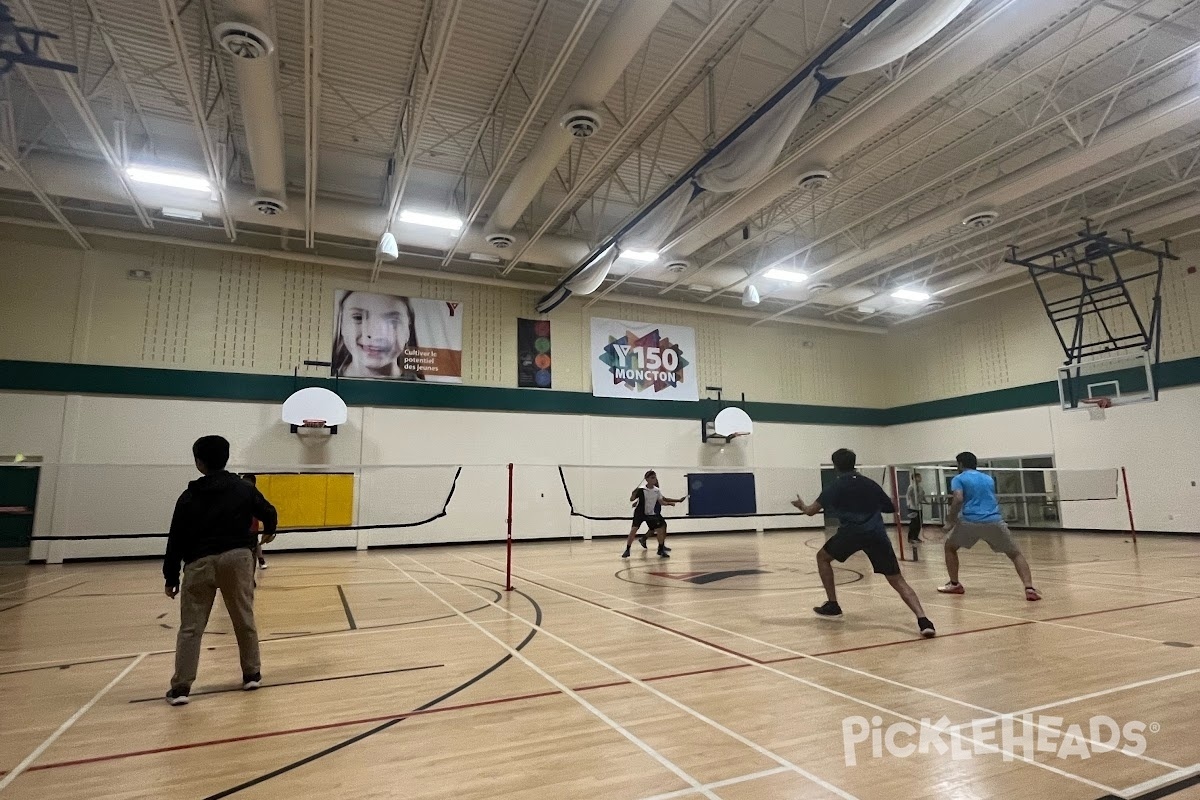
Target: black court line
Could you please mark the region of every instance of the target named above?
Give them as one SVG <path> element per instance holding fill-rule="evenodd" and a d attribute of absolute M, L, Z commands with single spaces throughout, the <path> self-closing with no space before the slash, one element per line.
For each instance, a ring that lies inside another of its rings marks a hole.
<path fill-rule="evenodd" d="M 1200 773 L 1164 786 L 1145 794 L 1137 795 L 1136 800 L 1160 800 L 1200 784 Z M 1126 798 L 1109 793 L 1098 800 L 1126 800 Z"/>
<path fill-rule="evenodd" d="M 265 774 L 220 792 L 208 796 L 203 800 L 220 800 L 255 786 L 334 753 L 386 730 L 404 721 L 407 717 L 401 717 L 381 724 L 364 732 Z M 480 673 L 414 710 L 414 712 L 427 710 L 460 693 L 487 677 L 513 658 L 511 653 L 506 654 Z M 541 606 L 529 595 L 518 589 L 512 589 L 514 593 L 526 599 L 533 607 L 535 611 L 534 625 L 540 627 L 543 621 L 543 612 Z M 538 632 L 537 628 L 531 628 L 528 634 L 513 649 L 519 652 L 525 648 L 534 638 Z M 449 577 L 468 577 L 455 575 Z"/>
<path fill-rule="evenodd" d="M 84 581 L 79 583 L 60 589 L 38 597 L 28 599 L 0 609 L 0 612 L 2 612 L 44 599 L 78 587 L 83 585 L 88 581 Z"/>
<path fill-rule="evenodd" d="M 442 664 L 433 664 L 420 666 L 353 674 L 329 676 L 325 677 L 284 682 L 263 684 L 257 692 L 265 689 L 368 677 L 434 669 L 446 666 Z M 191 696 L 212 695 L 246 691 L 240 687 L 192 692 Z M 161 695 L 156 697 L 140 698 L 129 700 L 131 704 L 162 701 Z"/>
<path fill-rule="evenodd" d="M 336 587 L 346 616 L 348 624 L 351 630 L 356 630 L 358 626 L 357 625 L 354 618 L 342 585 L 338 584 Z"/>

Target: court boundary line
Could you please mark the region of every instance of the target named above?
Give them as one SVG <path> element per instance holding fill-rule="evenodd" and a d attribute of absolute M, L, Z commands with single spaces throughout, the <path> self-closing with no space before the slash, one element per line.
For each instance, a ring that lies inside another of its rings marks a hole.
<path fill-rule="evenodd" d="M 337 584 L 337 591 L 347 620 L 350 630 L 357 630 L 358 627 L 356 623 L 345 593 L 342 584 Z"/>
<path fill-rule="evenodd" d="M 26 585 L 12 590 L 8 590 L 0 592 L 0 596 L 4 596 L 10 594 L 16 594 L 26 589 L 35 588 L 39 588 L 58 581 L 67 579 L 74 576 L 63 575 L 32 585 Z M 22 583 L 24 579 L 13 581 L 4 584 L 0 584 L 0 588 L 11 586 Z"/>
<path fill-rule="evenodd" d="M 52 597 L 59 594 L 87 583 L 87 580 L 77 584 L 59 589 L 49 593 L 32 598 L 25 599 L 12 605 L 6 606 L 0 609 L 0 613 L 35 602 Z"/>
<path fill-rule="evenodd" d="M 739 784 L 792 771 L 786 767 L 779 766 L 775 768 L 738 776 L 707 784 L 704 788 L 712 790 Z M 642 798 L 642 800 L 670 800 L 695 794 L 698 791 L 688 789 Z"/>
<path fill-rule="evenodd" d="M 506 642 L 473 620 L 434 590 L 416 579 L 386 556 L 382 556 L 383 560 L 390 564 L 411 582 L 438 600 L 457 615 L 471 623 L 476 629 L 502 648 L 511 656 L 526 666 L 598 719 L 638 748 L 680 779 L 713 800 L 721 799 L 710 790 L 703 790 L 703 783 L 676 764 L 645 741 L 599 709 Z M 526 620 L 515 613 L 502 608 L 497 602 L 496 606 L 530 627 L 531 634 L 538 633 L 548 634 L 539 623 Z M 406 556 L 423 569 L 471 594 L 476 592 Z"/>
<path fill-rule="evenodd" d="M 1102 690 L 1012 712 L 1005 716 L 1013 717 L 1045 710 L 1114 694 L 1145 686 L 1193 675 L 1200 674 L 1200 668 L 1196 668 L 1142 680 Z"/>
<path fill-rule="evenodd" d="M 651 686 L 647 682 L 637 679 L 608 662 L 534 623 L 519 616 L 496 603 L 495 606 L 519 622 L 530 626 L 552 640 L 556 641 L 651 694 L 769 759 L 809 780 L 816 785 L 846 800 L 857 800 L 855 796 L 799 766 L 757 743 Z M 423 569 L 446 580 L 446 576 L 410 556 L 404 556 Z M 460 586 L 463 591 L 474 594 L 473 590 Z M 384 560 L 394 564 L 390 559 L 384 556 Z M 408 574 L 398 567 L 403 574 Z"/>
<path fill-rule="evenodd" d="M 1004 715 L 989 709 L 905 684 L 848 666 L 790 649 L 781 645 L 777 645 L 707 623 L 664 611 L 662 613 L 696 624 L 796 655 L 799 659 L 807 659 L 892 685 L 948 702 L 962 707 L 985 712 L 991 717 L 1000 717 Z M 1021 761 L 1109 792 L 1119 791 L 1112 787 L 1108 787 L 1084 777 L 1063 771 L 1049 765 L 1018 755 L 986 742 L 977 742 L 972 738 L 953 731 L 948 731 L 952 736 Z M 838 691 L 776 669 L 767 663 L 757 663 L 758 666 L 801 683 L 886 713 L 922 727 L 930 727 L 924 722 L 865 700 L 842 693 Z M 594 606 L 598 608 L 623 617 L 641 622 L 647 622 L 617 609 L 610 609 L 598 603 L 581 598 L 526 578 L 522 578 L 514 571 L 513 576 L 532 584 Z M 1178 765 L 1144 756 L 1137 756 L 1119 751 L 1113 751 L 1153 764 L 1175 770 L 1181 769 Z M 574 584 L 525 567 L 525 571 L 570 585 Z M 1099 744 L 1084 737 L 1083 741 L 1093 745 Z M 655 625 L 665 631 L 675 633 L 670 628 Z M 654 607 L 637 604 L 649 610 L 655 610 Z M 1048 727 L 1036 724 L 1032 727 L 1039 729 Z M 475 562 L 478 565 L 490 569 L 497 569 Z M 596 592 L 604 596 L 604 592 Z"/>
<path fill-rule="evenodd" d="M 428 670 L 442 667 L 446 664 L 432 664 L 418 666 L 351 674 L 335 675 L 275 683 L 263 683 L 257 691 L 262 691 L 268 689 L 337 681 Z M 240 686 L 191 692 L 191 697 L 236 693 L 240 693 L 246 691 Z M 130 699 L 128 704 L 138 704 L 163 700 L 161 696 Z"/>
<path fill-rule="evenodd" d="M 144 660 L 147 654 L 141 653 L 117 675 L 113 678 L 69 718 L 65 721 L 31 753 L 0 779 L 0 792 L 9 786 L 22 774 L 49 748 L 126 676 Z"/>

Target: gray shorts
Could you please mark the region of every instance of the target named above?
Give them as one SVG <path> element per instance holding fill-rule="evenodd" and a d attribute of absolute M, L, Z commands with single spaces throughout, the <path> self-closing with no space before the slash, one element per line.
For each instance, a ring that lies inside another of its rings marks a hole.
<path fill-rule="evenodd" d="M 1005 522 L 970 522 L 960 519 L 947 540 L 947 544 L 958 548 L 969 549 L 981 540 L 985 541 L 993 551 L 1007 555 L 1014 555 L 1020 552 L 1019 548 Z"/>

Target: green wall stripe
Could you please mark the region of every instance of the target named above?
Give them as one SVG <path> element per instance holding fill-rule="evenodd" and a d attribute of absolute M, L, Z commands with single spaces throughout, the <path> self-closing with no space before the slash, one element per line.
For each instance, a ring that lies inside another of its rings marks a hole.
<path fill-rule="evenodd" d="M 61 363 L 0 360 L 0 390 L 252 401 L 280 403 L 297 388 L 307 386 L 334 387 L 332 379 L 301 378 L 298 383 L 291 376 Z M 337 390 L 350 406 L 367 406 L 498 411 L 695 420 L 714 415 L 719 405 L 710 399 L 693 403 L 601 398 L 582 392 L 342 379 Z M 829 425 L 883 426 L 1058 404 L 1057 383 L 1046 382 L 884 409 L 798 404 L 750 402 L 742 404 L 753 419 L 764 422 Z M 1156 376 L 1160 389 L 1200 384 L 1200 358 L 1189 358 L 1159 364 Z"/>

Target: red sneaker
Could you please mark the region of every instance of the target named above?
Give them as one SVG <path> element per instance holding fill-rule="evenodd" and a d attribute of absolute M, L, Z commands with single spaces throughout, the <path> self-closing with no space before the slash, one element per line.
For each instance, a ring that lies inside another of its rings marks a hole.
<path fill-rule="evenodd" d="M 949 582 L 944 585 L 937 588 L 937 592 L 945 594 L 955 594 L 960 595 L 965 594 L 965 587 L 960 583 Z"/>
<path fill-rule="evenodd" d="M 1027 601 L 1038 601 L 1042 599 L 1042 597 L 1036 589 L 1032 587 L 1025 587 L 1025 596 Z"/>

